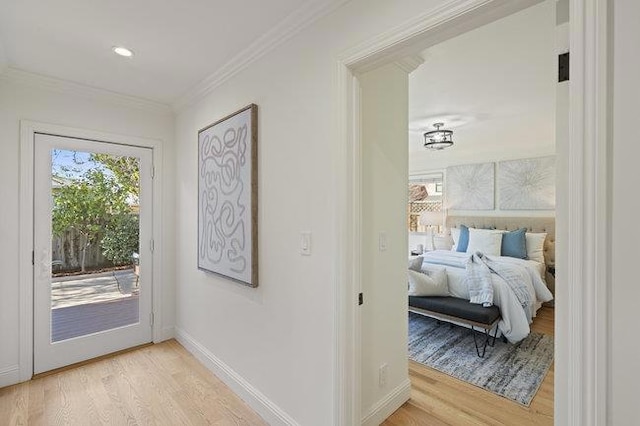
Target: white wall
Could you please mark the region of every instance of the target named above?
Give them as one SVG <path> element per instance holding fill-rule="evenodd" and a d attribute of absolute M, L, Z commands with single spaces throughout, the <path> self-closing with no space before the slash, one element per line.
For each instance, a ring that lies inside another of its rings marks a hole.
<path fill-rule="evenodd" d="M 422 133 L 431 127 L 409 132 L 409 167 L 411 175 L 436 170 L 444 170 L 446 187 L 446 168 L 450 166 L 488 162 L 496 162 L 495 210 L 486 211 L 448 210 L 449 215 L 553 217 L 555 210 L 500 210 L 497 177 L 500 161 L 556 155 L 556 115 L 557 72 L 555 0 L 548 0 L 541 3 L 436 45 L 423 52 L 425 63 L 409 75 L 410 128 L 414 129 L 440 119 L 446 123 L 445 127 L 454 130 L 454 146 L 441 151 L 431 151 L 424 148 Z"/>
<path fill-rule="evenodd" d="M 614 52 L 613 69 L 613 152 L 612 171 L 613 175 L 612 196 L 612 234 L 611 343 L 611 392 L 610 397 L 611 425 L 621 425 L 638 424 L 638 385 L 640 381 L 638 331 L 637 320 L 640 291 L 637 265 L 639 252 L 640 230 L 638 223 L 638 213 L 640 209 L 639 177 L 640 147 L 638 135 L 638 118 L 640 114 L 640 86 L 637 81 L 640 74 L 640 59 L 637 46 L 640 39 L 640 3 L 635 0 L 614 0 L 613 47 Z"/>
<path fill-rule="evenodd" d="M 407 295 L 406 280 L 407 248 L 406 214 L 408 172 L 407 167 L 408 155 L 407 140 L 408 74 L 393 63 L 360 76 L 361 97 L 362 159 L 362 243 L 361 258 L 365 264 L 361 277 L 365 302 L 361 309 L 361 331 L 362 353 L 361 360 L 362 414 L 365 418 L 374 412 L 376 403 L 408 382 L 407 336 Z M 385 363 L 388 367 L 388 377 L 384 385 L 379 382 L 379 369 Z M 386 234 L 387 248 L 383 252 L 379 246 L 380 233 Z M 406 400 L 410 396 L 406 388 Z"/>
<path fill-rule="evenodd" d="M 410 151 L 409 162 L 410 174 L 442 169 L 455 165 L 517 159 L 555 154 L 555 99 L 557 76 L 557 58 L 555 54 L 556 0 L 548 0 L 433 46 L 424 52 L 425 63 L 409 75 L 409 103 L 410 119 L 409 147 Z M 423 132 L 433 130 L 432 123 L 443 120 L 446 128 L 454 131 L 454 146 L 441 151 L 432 151 L 424 148 Z"/>
<path fill-rule="evenodd" d="M 297 422 L 306 426 L 333 424 L 334 390 L 332 383 L 337 335 L 334 322 L 336 305 L 335 285 L 336 197 L 333 189 L 336 146 L 332 140 L 336 123 L 334 73 L 337 57 L 345 51 L 442 4 L 443 0 L 353 0 L 254 63 L 211 93 L 198 104 L 180 113 L 176 123 L 176 204 L 180 207 L 176 213 L 177 295 L 177 333 L 186 333 Z M 197 158 L 196 139 L 198 129 L 252 102 L 259 106 L 259 213 L 260 287 L 249 289 L 196 269 Z M 301 231 L 313 232 L 312 255 L 307 257 L 298 254 Z"/>
<path fill-rule="evenodd" d="M 17 382 L 17 370 L 19 359 L 19 283 L 18 279 L 19 207 L 19 195 L 20 133 L 19 120 L 23 119 L 80 128 L 164 140 L 165 158 L 172 158 L 173 120 L 171 112 L 151 112 L 109 101 L 100 101 L 85 95 L 64 94 L 57 90 L 45 90 L 31 84 L 24 84 L 0 75 L 0 144 L 2 151 L 0 158 L 0 198 L 2 205 L 0 212 L 0 269 L 2 276 L 0 283 L 0 386 Z M 173 285 L 173 250 L 167 250 L 162 260 L 165 288 L 163 327 L 172 327 L 174 319 Z M 163 235 L 164 241 L 169 247 L 173 247 L 173 234 L 171 224 L 173 220 L 173 190 L 170 184 L 162 190 L 165 204 L 163 214 L 166 226 Z M 164 166 L 166 181 L 172 183 L 173 165 L 169 160 Z"/>

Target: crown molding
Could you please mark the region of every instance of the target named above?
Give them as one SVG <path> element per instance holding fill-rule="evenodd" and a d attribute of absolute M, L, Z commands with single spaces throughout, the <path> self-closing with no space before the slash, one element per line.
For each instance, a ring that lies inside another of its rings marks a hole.
<path fill-rule="evenodd" d="M 397 66 L 408 74 L 412 72 L 425 62 L 425 59 L 421 55 L 415 54 L 417 55 L 412 55 L 404 57 L 394 62 L 396 66 Z"/>
<path fill-rule="evenodd" d="M 0 81 L 5 81 L 26 86 L 60 93 L 69 94 L 93 100 L 98 100 L 123 106 L 130 107 L 157 113 L 171 113 L 172 111 L 169 105 L 141 98 L 77 83 L 43 75 L 37 74 L 11 67 L 7 67 L 4 71 L 0 71 Z"/>
<path fill-rule="evenodd" d="M 320 1 L 309 1 L 289 15 L 277 25 L 235 56 L 228 62 L 194 86 L 172 104 L 174 111 L 178 112 L 197 102 L 221 85 L 243 70 L 252 63 L 289 39 L 293 36 L 319 19 L 327 15 L 350 0 L 342 0 Z"/>
<path fill-rule="evenodd" d="M 338 57 L 339 62 L 347 66 L 357 74 L 368 72 L 390 61 L 395 61 L 413 53 L 418 50 L 423 51 L 430 46 L 511 14 L 545 0 L 447 0 L 422 14 L 416 16 L 393 28 L 381 33 L 343 51 Z M 478 11 L 474 20 L 466 21 L 463 16 L 473 11 Z M 446 31 L 442 30 L 448 25 L 454 24 L 459 21 L 465 22 L 465 27 L 453 25 Z M 439 37 L 435 36 L 439 30 Z"/>

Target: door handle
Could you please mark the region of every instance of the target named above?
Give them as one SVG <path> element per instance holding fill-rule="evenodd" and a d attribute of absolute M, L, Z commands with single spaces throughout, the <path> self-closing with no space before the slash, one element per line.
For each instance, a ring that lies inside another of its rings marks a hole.
<path fill-rule="evenodd" d="M 51 263 L 49 252 L 47 249 L 43 249 L 40 256 L 39 263 L 39 274 L 42 279 L 50 278 L 51 268 Z"/>

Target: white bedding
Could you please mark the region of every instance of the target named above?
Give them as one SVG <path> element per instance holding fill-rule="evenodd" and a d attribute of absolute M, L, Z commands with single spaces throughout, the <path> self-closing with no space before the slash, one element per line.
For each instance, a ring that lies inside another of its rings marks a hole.
<path fill-rule="evenodd" d="M 502 317 L 498 325 L 501 332 L 512 343 L 520 341 L 530 333 L 530 324 L 540 303 L 552 300 L 553 296 L 541 278 L 541 271 L 545 269 L 538 262 L 508 257 L 492 256 L 491 259 L 498 261 L 520 266 L 522 278 L 526 283 L 532 299 L 537 302 L 527 309 L 523 308 L 513 291 L 503 279 L 495 274 L 491 274 L 493 287 L 493 303 L 500 308 Z M 444 250 L 435 250 L 424 254 L 423 266 L 427 267 L 431 264 L 446 266 L 449 291 L 451 296 L 469 299 L 469 290 L 465 280 L 466 275 L 465 264 L 470 254 Z"/>

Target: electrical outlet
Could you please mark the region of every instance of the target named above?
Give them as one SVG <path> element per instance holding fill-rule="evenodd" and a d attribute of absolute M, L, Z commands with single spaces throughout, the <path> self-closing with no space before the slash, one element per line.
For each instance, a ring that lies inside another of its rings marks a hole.
<path fill-rule="evenodd" d="M 379 386 L 384 388 L 387 384 L 388 378 L 388 365 L 389 364 L 385 363 L 379 367 Z"/>

